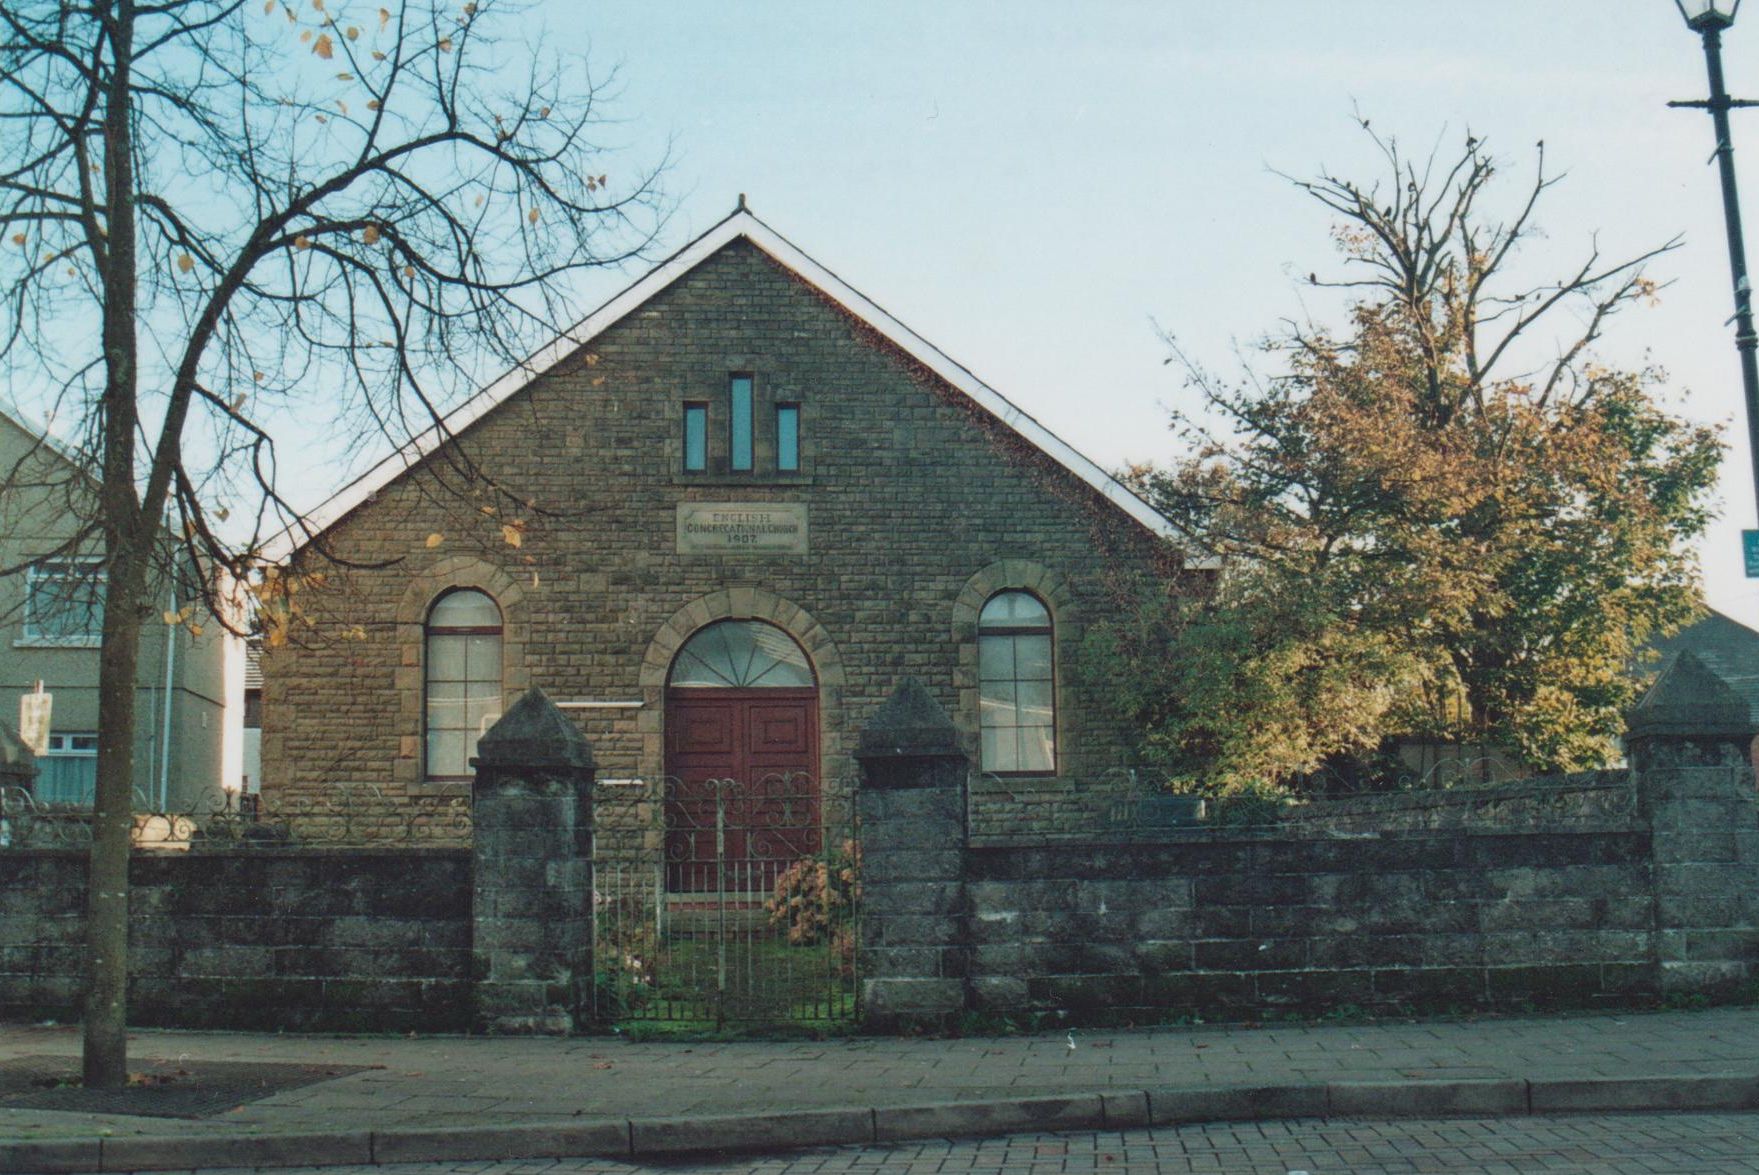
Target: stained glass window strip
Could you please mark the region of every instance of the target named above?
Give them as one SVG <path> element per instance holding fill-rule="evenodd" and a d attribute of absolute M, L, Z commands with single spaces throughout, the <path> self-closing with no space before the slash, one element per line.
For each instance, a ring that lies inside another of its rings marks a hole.
<path fill-rule="evenodd" d="M 800 470 L 800 409 L 798 404 L 783 404 L 777 406 L 776 414 L 777 434 L 777 470 L 784 472 L 792 472 Z"/>
<path fill-rule="evenodd" d="M 730 378 L 730 440 L 729 459 L 730 469 L 737 471 L 750 471 L 753 467 L 753 378 L 748 375 L 735 375 Z"/>
<path fill-rule="evenodd" d="M 704 472 L 707 467 L 707 408 L 705 404 L 696 403 L 684 405 L 684 467 L 687 472 Z"/>

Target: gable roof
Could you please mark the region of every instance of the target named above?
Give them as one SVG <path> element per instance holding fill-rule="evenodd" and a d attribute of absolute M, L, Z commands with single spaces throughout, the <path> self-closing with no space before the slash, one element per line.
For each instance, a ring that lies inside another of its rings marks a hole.
<path fill-rule="evenodd" d="M 34 419 L 15 406 L 0 405 L 0 420 L 8 424 L 23 435 L 39 452 L 43 452 L 67 464 L 95 486 L 98 480 L 78 451 L 52 433 L 48 427 L 36 423 Z M 0 468 L 0 475 L 4 475 L 5 470 Z"/>
<path fill-rule="evenodd" d="M 488 385 L 323 503 L 302 523 L 295 523 L 264 548 L 270 559 L 283 560 L 424 459 L 432 451 L 503 403 L 563 359 L 633 312 L 731 242 L 743 239 L 844 309 L 985 410 L 991 416 L 1088 485 L 1118 509 L 1160 537 L 1175 538 L 1181 533 L 1157 510 L 993 388 L 793 244 L 750 212 L 742 199 L 737 209 L 519 365 Z M 1203 570 L 1220 566 L 1218 560 L 1194 558 L 1186 565 Z"/>
<path fill-rule="evenodd" d="M 1671 636 L 1651 641 L 1651 647 L 1660 655 L 1663 668 L 1681 653 L 1692 652 L 1746 703 L 1753 718 L 1759 721 L 1759 632 L 1716 610 L 1710 608 L 1704 617 L 1686 626 Z"/>

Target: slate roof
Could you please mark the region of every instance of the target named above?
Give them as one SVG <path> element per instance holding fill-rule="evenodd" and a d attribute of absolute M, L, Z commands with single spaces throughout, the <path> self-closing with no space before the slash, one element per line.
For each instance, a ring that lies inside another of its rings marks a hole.
<path fill-rule="evenodd" d="M 1715 610 L 1710 610 L 1708 615 L 1667 638 L 1653 642 L 1652 646 L 1661 656 L 1653 667 L 1658 669 L 1680 653 L 1690 651 L 1723 680 L 1747 704 L 1750 715 L 1759 722 L 1759 632 Z"/>

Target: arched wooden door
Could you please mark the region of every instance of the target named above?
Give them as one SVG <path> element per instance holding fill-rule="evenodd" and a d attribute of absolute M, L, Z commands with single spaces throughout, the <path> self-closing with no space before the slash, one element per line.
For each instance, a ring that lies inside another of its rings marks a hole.
<path fill-rule="evenodd" d="M 666 816 L 667 888 L 672 892 L 768 893 L 790 864 L 822 849 L 818 795 L 818 690 L 806 653 L 780 628 L 758 621 L 724 620 L 699 629 L 680 649 L 669 676 L 665 714 L 667 787 Z"/>

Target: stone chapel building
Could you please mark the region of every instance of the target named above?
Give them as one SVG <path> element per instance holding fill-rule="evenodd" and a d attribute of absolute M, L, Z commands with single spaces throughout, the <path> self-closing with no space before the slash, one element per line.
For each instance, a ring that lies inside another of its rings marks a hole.
<path fill-rule="evenodd" d="M 742 207 L 585 319 L 577 328 L 337 495 L 281 553 L 290 571 L 322 574 L 300 598 L 310 624 L 265 658 L 262 760 L 264 808 L 343 782 L 366 782 L 416 805 L 468 794 L 475 740 L 526 687 L 539 686 L 580 724 L 595 748 L 600 795 L 649 794 L 661 779 L 795 774 L 829 790 L 854 777 L 857 732 L 907 674 L 920 678 L 958 723 L 983 774 L 973 782 L 973 831 L 1052 827 L 1068 797 L 1126 763 L 1128 742 L 1104 698 L 1111 674 L 1083 636 L 1147 585 L 1189 569 L 1165 520 L 1112 477 Z"/>

